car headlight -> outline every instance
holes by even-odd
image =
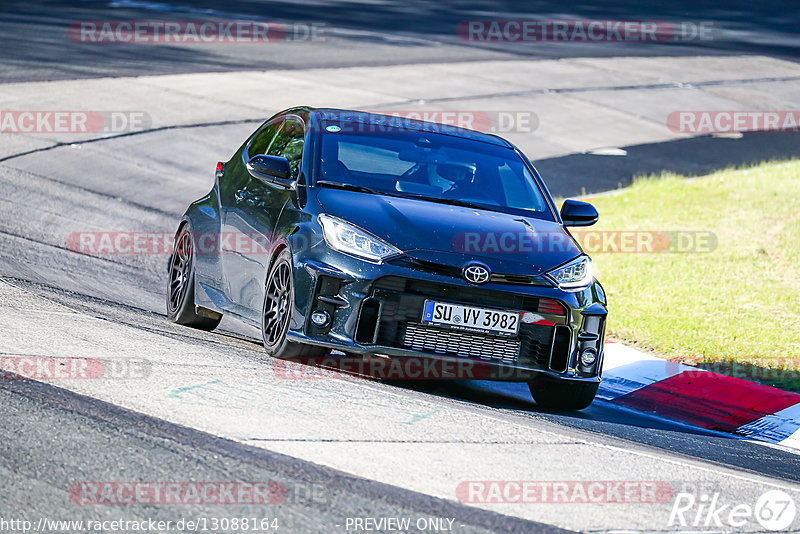
[[[582,289],[587,287],[593,282],[593,269],[591,259],[586,256],[581,256],[547,273],[547,276],[562,289]]]
[[[319,218],[325,240],[330,247],[339,251],[372,261],[379,262],[388,258],[402,253],[399,249],[388,244],[382,240],[355,226],[340,219],[328,215],[320,214]]]

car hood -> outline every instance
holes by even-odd
[[[469,261],[482,261],[494,272],[527,275],[538,275],[562,264],[583,252],[563,226],[555,222],[479,209],[435,203],[427,201],[324,188],[318,188],[317,198],[325,213],[352,223],[400,249],[409,256],[416,259],[460,268]]]

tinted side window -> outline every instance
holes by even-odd
[[[283,124],[283,126],[277,135],[268,150],[267,155],[282,156],[289,160],[291,170],[294,178],[298,177],[300,162],[301,164],[304,142],[304,130],[303,123],[296,119],[289,118]]]
[[[515,170],[507,163],[498,168],[501,183],[505,194],[507,206],[514,208],[537,211],[546,211],[546,206],[544,200],[538,192],[534,188],[534,179],[526,169],[519,164]]]
[[[256,134],[249,146],[248,150],[247,159],[249,159],[257,155],[262,155],[266,154],[282,122],[279,120],[267,126]]]

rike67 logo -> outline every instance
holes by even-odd
[[[782,531],[792,527],[796,516],[796,506],[793,497],[781,490],[769,490],[759,497],[753,505],[745,503],[737,504],[723,501],[718,492],[711,494],[705,493],[698,497],[692,493],[677,493],[669,519],[669,526],[695,527],[741,528],[754,520],[767,531]]]

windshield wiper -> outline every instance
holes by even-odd
[[[423,195],[404,193],[400,193],[381,191],[377,191],[364,186],[357,185],[326,180],[317,180],[315,185],[345,190],[372,194],[389,196],[399,198],[407,198],[428,201],[443,204],[493,211],[498,211],[502,212],[502,210],[489,206],[482,205],[456,199],[448,199]]]
[[[367,193],[372,194],[380,194],[374,190],[364,186],[357,185],[326,180],[317,180],[316,185],[333,188],[351,191]]]
[[[465,207],[495,211],[490,207],[469,202],[457,199],[449,199],[437,197],[433,197],[424,195],[409,194],[405,193],[401,195],[393,195],[403,198],[410,198],[434,202],[444,204],[460,206]]]

